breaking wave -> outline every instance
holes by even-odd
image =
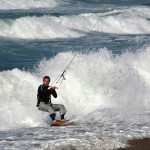
[[[57,17],[49,16],[35,17],[37,16],[30,17],[26,17],[20,18],[13,20],[10,19],[0,20],[0,36],[12,38],[29,39],[43,39],[66,38],[76,38],[85,35],[84,33],[90,31],[97,21],[96,27],[94,27],[93,31],[100,32],[118,34],[149,34],[150,32],[150,20],[149,22],[150,16],[150,9],[146,7],[132,7],[127,9],[113,10],[109,12],[103,13],[91,13],[83,14],[68,16],[63,16]],[[99,22],[97,22],[98,18],[99,18]]]
[[[26,17],[14,20],[10,20],[2,21],[0,23],[1,30],[0,28],[0,35],[4,37],[14,38],[25,39],[47,39],[60,38],[79,37],[80,34],[75,32],[75,31],[70,30],[58,23],[50,17],[46,16],[42,17]]]
[[[89,115],[88,114],[92,115],[91,112],[95,112],[94,115],[98,114],[96,118],[99,123],[98,117],[99,118],[98,110],[105,108],[114,108],[120,111],[128,112],[144,112],[148,110],[150,105],[149,99],[150,95],[150,51],[150,47],[140,49],[137,53],[125,53],[120,56],[114,56],[106,49],[101,49],[97,52],[92,52],[88,54],[83,54],[79,53],[74,61],[71,66],[66,75],[66,81],[64,81],[58,91],[58,95],[59,95],[57,99],[52,99],[53,103],[63,103],[67,108],[68,112],[67,114],[68,118],[75,118],[79,116]],[[50,75],[52,79],[60,73],[62,69],[66,66],[69,60],[73,57],[74,53],[70,52],[59,53],[56,57],[49,60],[41,60],[37,68],[36,73],[32,73],[16,69],[0,72],[0,116],[1,120],[0,125],[1,130],[11,129],[20,127],[25,126],[38,126],[44,123],[43,119],[42,112],[38,111],[36,107],[36,94],[38,85],[42,82],[41,78],[46,75]],[[86,116],[84,119],[86,122],[90,121],[90,118],[86,119]]]

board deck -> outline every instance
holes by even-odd
[[[77,124],[75,122],[70,120],[70,121],[67,122],[61,125],[62,126],[72,126]]]
[[[54,127],[52,126],[58,126],[56,127],[60,126],[63,126],[74,125],[74,122],[70,120],[63,121],[59,120],[58,120],[53,124],[50,126]]]

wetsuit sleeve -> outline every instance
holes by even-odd
[[[40,100],[38,94],[37,95],[37,103],[36,107],[38,107],[40,103]]]
[[[55,90],[50,90],[52,95],[53,95],[54,98],[57,98],[57,94]]]
[[[42,95],[42,90],[41,86],[38,87],[38,91],[37,94],[38,92],[37,97],[37,103],[36,107],[38,107],[40,103],[40,96],[38,95]]]

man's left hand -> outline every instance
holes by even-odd
[[[59,89],[57,87],[53,86],[51,86],[50,89],[52,90]]]

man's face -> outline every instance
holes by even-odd
[[[50,81],[49,79],[44,79],[43,82],[44,85],[47,86],[49,85]]]

